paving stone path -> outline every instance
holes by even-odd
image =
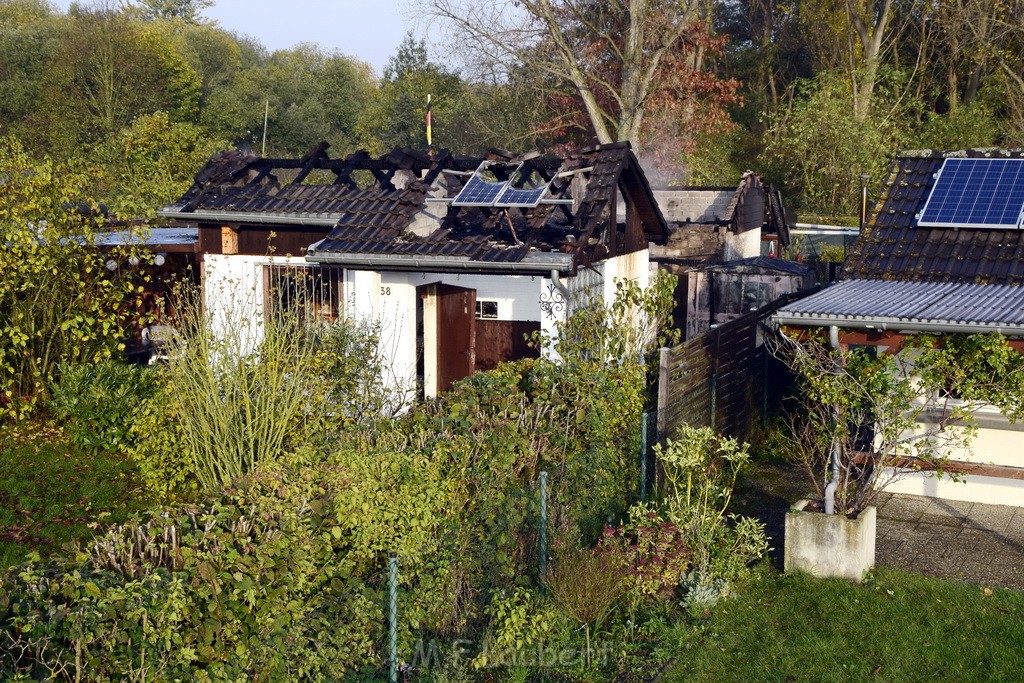
[[[923,574],[958,579],[981,585],[1006,587],[1024,590],[1024,508],[942,500],[916,496],[883,493],[879,495],[876,543],[876,563],[880,566],[896,567]],[[808,488],[804,474],[782,462],[754,463],[738,485],[733,503],[735,511],[757,517],[765,523],[773,548],[772,559],[777,568],[782,568],[784,517],[790,504],[806,495]]]
[[[978,584],[1024,589],[1024,508],[935,499],[925,497],[882,493],[880,497],[876,543],[876,561],[878,565],[897,567],[924,574],[959,579]]]

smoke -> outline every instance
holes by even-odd
[[[670,158],[666,155],[660,155],[656,152],[646,151],[638,155],[638,161],[652,188],[661,189],[676,186],[686,186],[690,175],[688,163],[678,157]]]

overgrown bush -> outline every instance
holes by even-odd
[[[124,451],[136,443],[139,435],[132,429],[132,422],[142,403],[153,396],[157,389],[156,377],[152,369],[129,365],[116,359],[107,359],[95,364],[63,365],[59,368],[60,380],[53,390],[49,406],[58,419],[62,420],[64,430],[75,445],[86,451]]]
[[[132,453],[146,482],[156,491],[170,497],[187,495],[197,490],[211,491],[280,458],[291,447],[306,440],[310,426],[319,425],[329,403],[312,365],[317,349],[295,319],[273,316],[258,326],[258,339],[246,320],[216,319],[201,304],[196,292],[184,291],[177,296],[179,346],[161,372],[157,394],[144,403],[133,428],[139,443]]]
[[[271,465],[263,472],[243,480],[210,502],[165,514],[155,513],[139,524],[115,528],[100,536],[76,556],[48,566],[26,565],[0,580],[0,679],[22,672],[60,680],[128,678],[132,680],[336,680],[363,669],[381,669],[385,587],[382,577],[388,549],[401,554],[403,648],[409,649],[411,625],[433,626],[447,601],[445,587],[430,577],[445,576],[449,568],[431,560],[439,538],[436,520],[446,499],[425,483],[430,464],[395,458],[392,464],[348,454],[315,464],[297,461]],[[389,469],[373,470],[376,462]]]
[[[27,566],[3,580],[7,601],[0,604],[0,633],[9,640],[7,670],[71,678],[88,665],[90,677],[140,676],[189,679],[335,679],[364,670],[371,678],[383,663],[383,573],[389,551],[398,553],[401,588],[399,646],[404,658],[414,651],[414,635],[449,640],[488,631],[503,643],[520,627],[522,590],[537,582],[538,474],[548,471],[548,535],[554,548],[592,547],[608,519],[624,515],[639,485],[638,441],[644,398],[644,368],[639,350],[606,339],[595,353],[563,340],[560,360],[525,360],[459,381],[452,390],[393,419],[370,422],[364,408],[332,404],[329,378],[335,370],[359,386],[364,380],[344,369],[358,360],[341,353],[320,366],[297,353],[269,354],[263,345],[246,357],[193,349],[197,335],[185,333],[185,346],[158,376],[161,386],[136,420],[140,432],[156,431],[136,452],[151,479],[165,477],[168,490],[186,491],[193,480],[216,492],[198,476],[204,451],[195,442],[205,424],[206,449],[229,449],[234,441],[259,444],[268,457],[255,458],[222,479],[229,487],[202,506],[150,516],[142,525],[106,532],[88,551],[46,567]],[[573,638],[570,619],[583,617],[592,628],[616,600],[595,611],[563,591],[564,611],[537,596],[526,621],[558,630],[557,638]],[[309,390],[282,408],[265,397],[238,397],[302,378]],[[260,405],[284,437],[258,442],[246,431],[262,423],[244,412]],[[334,348],[364,348],[373,337],[342,330]],[[220,363],[238,364],[237,383],[216,372]],[[181,376],[190,358],[201,359],[190,371],[206,377]],[[221,423],[203,415],[224,411]],[[593,562],[610,562],[612,555],[598,554]],[[640,339],[634,330],[616,339]]]
[[[132,299],[138,295],[141,276],[124,267],[111,272],[103,266],[108,259],[125,264],[132,255],[145,260],[147,255],[126,249],[103,254],[89,242],[103,220],[97,206],[87,200],[88,175],[46,160],[34,161],[14,139],[0,137],[0,330],[0,417],[26,418],[46,399],[59,374],[59,364],[94,363],[119,353],[125,329],[134,314]]]

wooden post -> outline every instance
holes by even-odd
[[[668,435],[668,412],[670,381],[670,348],[660,348],[659,363],[658,395],[657,410],[657,442],[663,444]]]
[[[228,225],[222,225],[221,230],[222,254],[239,254],[239,249],[238,230]]]

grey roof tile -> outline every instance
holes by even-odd
[[[934,181],[934,176],[948,155],[930,153],[924,155],[899,157],[893,162],[864,234],[853,249],[844,269],[844,279],[914,280],[928,282],[969,282],[999,284],[1024,284],[1024,230],[1014,230],[930,228],[914,227],[915,218],[923,208]],[[967,150],[954,155],[976,157],[994,155],[1024,157],[1024,151]]]

